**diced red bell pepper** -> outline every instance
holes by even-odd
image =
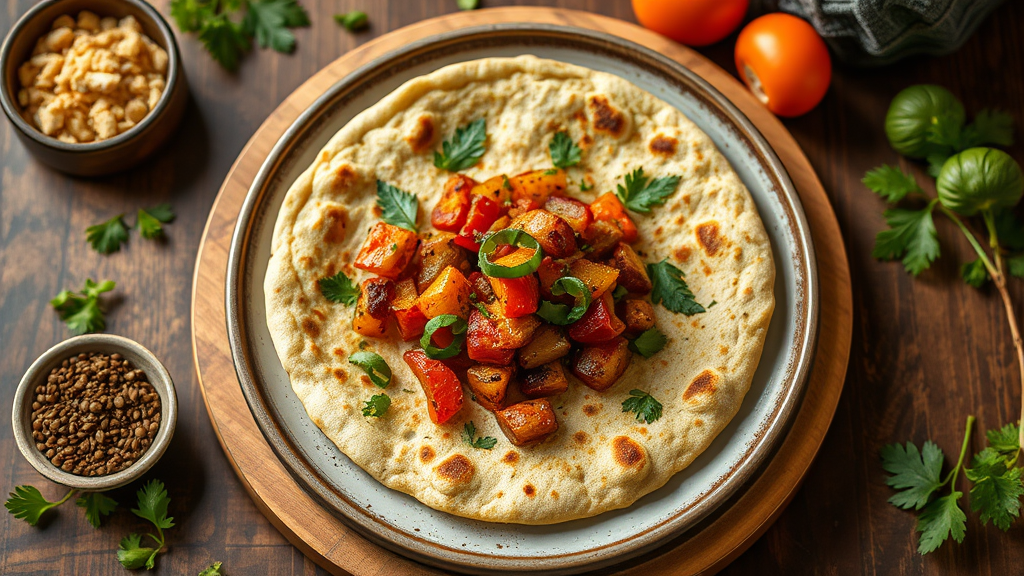
[[[453,176],[446,182],[444,191],[442,196],[432,211],[431,220],[434,227],[440,230],[458,232],[462,228],[466,221],[471,203],[470,198],[470,192],[477,182],[468,176],[459,174]]]
[[[606,292],[603,297],[594,301],[582,318],[569,326],[568,333],[573,340],[582,343],[600,343],[609,341],[620,335],[625,329],[625,325],[614,313],[614,304],[610,292]]]
[[[623,240],[628,243],[634,243],[638,238],[638,231],[635,225],[626,212],[624,207],[614,193],[609,192],[599,197],[590,205],[590,209],[595,220],[606,221],[616,225],[623,233]]]
[[[477,234],[482,234],[488,230],[494,222],[500,218],[505,211],[503,205],[496,202],[485,196],[474,194],[465,224],[462,228],[455,240],[456,244],[475,252],[479,251],[480,245],[477,241]]]
[[[592,216],[590,208],[584,203],[574,199],[560,196],[552,196],[543,207],[550,212],[560,217],[568,223],[575,233],[582,235],[592,220]]]
[[[511,363],[514,356],[515,350],[498,347],[502,337],[497,322],[487,318],[478,310],[473,309],[470,314],[467,335],[467,351],[470,358],[479,362],[497,365],[507,365]]]
[[[418,239],[417,235],[413,232],[384,222],[377,222],[369,231],[368,236],[354,262],[354,267],[395,280],[400,276],[414,255]]]
[[[538,282],[533,273],[517,278],[499,278],[489,277],[490,284],[503,315],[513,319],[535,313],[538,309],[540,296]],[[521,264],[529,260],[534,255],[535,251],[528,248],[520,248],[512,253],[493,261],[496,265],[511,267]]]
[[[398,329],[403,339],[407,341],[417,338],[421,335],[428,320],[416,304],[418,296],[414,279],[408,278],[397,283],[395,289],[395,297],[392,303],[392,310],[396,318]]]
[[[462,387],[455,373],[441,361],[428,358],[422,349],[413,349],[404,353],[403,358],[420,382],[428,401],[427,405],[430,419],[436,424],[444,424],[461,409],[463,402],[463,394]]]

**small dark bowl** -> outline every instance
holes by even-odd
[[[155,151],[171,136],[183,117],[188,97],[188,89],[177,45],[169,25],[153,7],[141,0],[43,0],[30,9],[10,30],[0,50],[0,69],[3,75],[3,84],[0,88],[0,105],[16,129],[16,133],[27,149],[40,161],[60,171],[80,176],[96,176],[124,170],[136,164]],[[54,20],[64,14],[76,17],[81,10],[88,10],[102,17],[110,16],[120,18],[131,15],[140,23],[145,34],[168,53],[168,66],[165,90],[157,104],[138,125],[112,138],[98,142],[70,144],[44,134],[21,118],[17,97],[19,87],[17,69],[29,58],[37,40],[49,31]]]

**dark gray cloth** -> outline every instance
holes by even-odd
[[[751,6],[757,12],[767,12],[774,8],[797,15],[811,22],[841,60],[854,65],[869,66],[887,64],[914,54],[945,54],[957,50],[984,19],[1003,0],[764,0],[754,1]]]

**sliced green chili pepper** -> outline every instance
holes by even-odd
[[[385,388],[389,385],[392,375],[391,369],[386,362],[379,354],[372,352],[361,351],[352,354],[349,358],[349,362],[362,368],[366,372],[373,384],[381,388]]]
[[[559,296],[567,293],[575,298],[574,306],[570,308],[569,306],[542,300],[536,315],[551,323],[558,325],[568,325],[580,319],[586,312],[591,302],[590,291],[580,279],[568,276],[557,279],[553,284],[551,289],[552,295]]]
[[[432,359],[446,359],[458,355],[466,338],[467,322],[454,314],[443,314],[432,319],[425,324],[424,332],[420,340],[421,346],[428,357]],[[433,345],[432,338],[434,332],[443,327],[451,327],[451,332],[453,336],[453,340],[451,344],[443,349]]]
[[[497,278],[519,278],[535,272],[539,267],[543,257],[543,253],[538,242],[531,236],[522,230],[514,229],[504,229],[488,236],[483,242],[479,251],[479,259],[478,263],[481,270],[487,276]],[[533,249],[535,254],[527,261],[517,265],[509,267],[496,264],[490,261],[490,256],[499,245],[508,245]]]

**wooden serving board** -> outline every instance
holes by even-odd
[[[244,148],[228,174],[211,211],[199,250],[192,292],[192,315],[194,360],[206,406],[219,441],[240,480],[261,512],[301,551],[333,574],[369,575],[435,574],[440,572],[378,547],[348,528],[301,489],[277,459],[255,423],[237,382],[226,330],[225,281],[229,245],[235,222],[247,191],[266,156],[291,123],[329,87],[360,66],[403,45],[439,33],[470,26],[507,22],[553,23],[593,29],[629,39],[676,60],[710,82],[748,116],[780,156],[800,194],[816,247],[820,286],[820,320],[817,350],[805,397],[791,429],[775,456],[751,485],[694,533],[687,533],[645,557],[648,561],[623,567],[621,574],[713,574],[735,558],[767,529],[789,502],[817,453],[834,413],[846,374],[852,331],[852,300],[848,265],[838,224],[822,186],[801,149],[782,124],[757,101],[734,77],[692,50],[632,24],[583,12],[542,8],[502,8],[459,13],[429,20],[384,35],[342,56],[299,87],[267,119]]]

